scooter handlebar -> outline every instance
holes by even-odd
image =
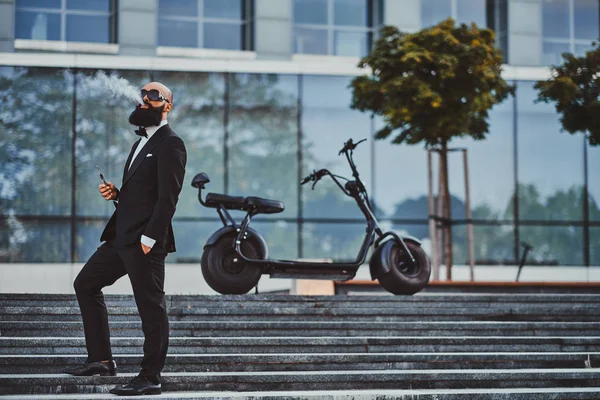
[[[344,147],[339,151],[338,155],[341,155],[345,153],[350,150],[354,150],[359,144],[367,140],[368,139],[363,139],[356,143],[353,143],[353,141],[351,137],[347,142],[344,143]]]

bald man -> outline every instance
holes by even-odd
[[[99,185],[99,192],[106,201],[114,201],[116,209],[105,228],[100,240],[104,242],[91,257],[75,279],[74,286],[82,316],[88,356],[84,365],[64,371],[72,375],[79,376],[99,375],[114,376],[117,368],[111,352],[107,311],[102,290],[124,275],[129,277],[140,316],[145,340],[143,347],[144,354],[139,375],[128,384],[111,390],[113,394],[124,395],[161,394],[160,374],[164,366],[167,352],[169,330],[164,292],[165,260],[168,253],[175,251],[175,243],[171,221],[174,214],[184,178],[186,159],[186,151],[184,143],[171,129],[167,122],[167,116],[173,107],[173,97],[166,85],[152,81],[140,90],[144,105],[138,105],[129,118],[129,122],[138,128],[135,133],[141,137],[133,146],[124,168],[122,184],[119,190],[110,182]]]

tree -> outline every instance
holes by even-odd
[[[370,53],[359,62],[359,67],[371,69],[370,75],[360,76],[352,80],[353,96],[351,107],[383,116],[385,126],[376,133],[376,139],[386,139],[395,131],[399,132],[392,140],[393,144],[413,144],[424,143],[426,147],[440,150],[442,170],[440,178],[444,184],[444,218],[451,219],[448,183],[447,149],[449,141],[455,137],[469,136],[476,140],[482,140],[488,132],[488,113],[491,108],[502,101],[515,90],[501,77],[502,53],[494,46],[494,32],[488,29],[479,29],[475,24],[455,26],[454,21],[450,18],[439,24],[412,34],[403,33],[393,26],[384,26]],[[451,225],[445,225],[445,249],[448,272],[447,277],[451,280],[452,252]]]
[[[597,99],[600,95],[600,43],[594,41],[592,50],[586,52],[585,56],[577,57],[569,53],[563,53],[564,63],[558,66],[550,66],[551,77],[547,80],[537,82],[534,87],[538,92],[538,101],[549,103],[554,101],[556,109],[559,114],[563,130],[573,134],[579,132],[588,133],[588,140],[590,145],[600,145],[600,103]]]

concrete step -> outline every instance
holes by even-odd
[[[413,370],[436,369],[519,369],[528,368],[543,369],[600,367],[600,352],[552,352],[458,353],[437,353],[332,353],[308,354],[304,353],[268,354],[168,354],[164,372],[240,372],[263,371],[316,371],[339,370],[379,370],[396,369]],[[49,374],[62,372],[64,369],[84,363],[86,355],[0,355],[0,374]],[[115,356],[119,373],[138,372],[140,368],[141,354],[120,354]]]
[[[400,334],[409,336],[600,336],[600,322],[551,322],[543,321],[519,322],[439,321],[378,322],[358,323],[350,321],[208,321],[170,321],[170,336],[217,337],[256,336],[331,336],[336,337],[345,336],[396,336]],[[79,321],[0,321],[0,337],[70,337],[83,336],[83,324]],[[141,322],[131,321],[114,321],[109,317],[111,337],[132,337],[141,335]]]
[[[150,399],[171,400],[188,400],[192,399],[201,400],[212,399],[233,400],[367,400],[499,400],[597,400],[600,396],[600,388],[573,388],[552,387],[548,388],[522,388],[500,389],[457,389],[409,390],[329,390],[274,391],[266,392],[262,391],[242,392],[221,391],[185,392],[164,393],[160,395],[153,395]],[[115,399],[115,395],[98,393],[94,394],[79,394],[39,395],[12,395],[0,396],[0,400],[100,400]]]
[[[445,304],[449,307],[460,303],[477,305],[484,303],[540,304],[597,303],[600,298],[600,294],[483,294],[473,293],[443,294],[419,293],[411,296],[377,295],[353,295],[313,296],[268,294],[226,295],[166,295],[167,306],[184,307],[190,305],[208,307],[212,306],[223,307],[229,306],[240,307],[250,303],[256,306],[264,305],[273,306],[277,304],[288,307],[299,305],[311,305],[315,307],[326,305],[342,307],[367,307],[376,302],[383,307],[396,307],[400,305],[412,303],[417,304],[437,303]],[[78,306],[74,294],[15,293],[0,293],[0,305],[5,306]],[[106,303],[116,306],[134,306],[133,295],[119,295],[107,294],[105,298]]]
[[[231,309],[221,308],[169,308],[169,319],[175,321],[211,320],[216,321],[254,321],[258,320],[279,321],[291,321],[350,320],[358,322],[387,321],[507,321],[600,321],[600,302],[594,305],[581,305],[541,306],[531,307],[526,304],[522,305],[473,308],[448,308],[444,307],[416,308],[376,308],[346,309],[308,308],[302,309],[285,307],[268,309],[252,307]],[[78,307],[0,307],[0,321],[81,321],[80,311]],[[107,310],[112,321],[139,321],[138,309],[134,307],[112,307]]]
[[[596,352],[600,347],[600,337],[505,337],[501,336],[479,337],[396,337],[244,337],[212,338],[174,337],[169,340],[169,354],[242,354],[265,353],[377,353],[400,352]],[[0,337],[0,354],[6,355],[37,354],[85,354],[85,342],[83,337],[31,338]],[[114,354],[140,354],[142,351],[143,337],[112,337],[111,344]]]
[[[371,371],[367,370],[339,371],[239,372],[205,372],[167,373],[163,374],[163,387],[165,391],[178,391],[227,390],[231,391],[274,390],[353,390],[376,389],[382,391],[389,389],[457,389],[466,387],[473,388],[537,388],[560,387],[600,387],[600,369],[590,368],[588,369],[531,369],[513,370],[509,369],[487,370],[396,370]],[[106,392],[116,385],[127,383],[136,374],[122,374],[116,377],[74,377],[61,374],[43,374],[25,375],[0,375],[0,394],[28,394],[87,393]]]

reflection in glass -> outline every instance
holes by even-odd
[[[204,48],[221,49],[238,50],[242,48],[242,25],[238,24],[220,23],[210,23],[206,22],[203,27],[204,31]]]
[[[110,12],[110,0],[67,0],[66,5],[68,10],[82,10],[91,11]]]
[[[514,226],[511,224],[504,224],[500,225],[473,225],[473,244],[475,265],[515,265],[514,252]],[[466,225],[458,225],[452,227],[453,243],[453,258],[455,263],[461,265],[469,265],[468,230]]]
[[[203,279],[200,267],[200,262],[204,246],[211,234],[222,227],[221,221],[216,220],[212,222],[186,221],[178,221],[176,218],[173,222],[173,227],[177,251],[171,254],[167,257],[166,262],[171,263],[194,263],[198,265],[198,279]]]
[[[214,18],[227,19],[242,20],[242,0],[204,0],[204,18]]]
[[[579,226],[529,226],[521,225],[519,228],[519,238],[533,246],[534,250],[529,253],[528,260],[539,265],[583,265],[583,228]]]
[[[328,54],[328,33],[326,29],[313,29],[296,27],[294,30],[294,52],[300,54]]]
[[[53,263],[57,262],[64,263],[70,261],[71,228],[70,221],[59,218],[53,219],[42,218],[38,219],[27,219],[16,216],[11,216],[5,222],[8,228],[0,230],[0,262],[31,263]]]
[[[269,258],[273,259],[294,260],[298,259],[298,227],[296,223],[289,222],[288,221],[268,221],[267,222],[253,221],[250,226],[258,232],[265,240],[267,244],[269,252]]]
[[[356,223],[305,223],[303,226],[303,258],[314,259],[323,259],[337,261],[354,261],[356,258],[365,236],[365,230],[366,224]]]
[[[60,40],[61,38],[60,28],[61,24],[60,20],[61,18],[60,14],[56,13],[31,12],[21,11],[17,11],[15,23],[16,30],[15,34],[17,39],[48,40]]]
[[[517,85],[517,104],[519,104],[518,123],[519,171],[519,206],[521,219],[564,220],[578,220],[582,218],[581,190],[583,185],[583,163],[574,160],[582,160],[583,144],[583,136],[570,134],[563,132],[553,105],[544,103],[533,104],[538,93],[533,89],[533,82],[520,81]]]
[[[110,26],[108,16],[96,16],[69,14],[66,19],[66,41],[74,41],[98,43],[109,43]]]
[[[186,146],[187,154],[186,172],[182,191],[179,197],[175,218],[184,217],[193,217],[214,218],[218,217],[215,210],[202,207],[197,199],[197,189],[191,187],[191,180],[197,173],[206,172],[212,181],[207,185],[203,195],[210,192],[220,193],[224,192],[224,113],[225,82],[222,74],[214,73],[184,72],[155,72],[154,79],[164,83],[172,90],[174,108],[167,118],[172,129],[182,138]]]
[[[60,9],[61,7],[62,0],[16,0],[16,4],[15,4],[17,8],[25,7],[40,8],[49,8]]]
[[[334,25],[368,27],[369,26],[368,15],[368,0],[334,0]]]
[[[362,57],[366,55],[368,51],[367,47],[368,39],[368,34],[364,32],[344,31],[336,31],[334,35],[335,54],[339,56]]]
[[[479,27],[486,27],[486,2],[479,0],[456,0],[457,4],[457,10],[456,21],[459,23],[464,23],[468,24],[475,23]]]
[[[600,226],[591,226],[590,229],[590,265],[595,266],[600,266]]]
[[[267,216],[263,218],[297,218],[297,192],[298,188],[297,175],[297,136],[298,132],[297,115],[297,76],[256,74],[232,74],[230,78],[229,132],[228,149],[229,193],[239,195],[263,197],[282,201],[286,204],[284,213]]]
[[[542,62],[546,65],[557,65],[561,64],[563,60],[562,55],[564,53],[570,52],[570,47],[569,43],[552,42],[548,42],[544,41],[543,46]]]
[[[569,0],[542,0],[542,31],[544,37],[565,38],[569,38]]]
[[[361,178],[368,190],[371,190],[371,123],[369,115],[349,108],[351,92],[348,88],[351,77],[314,76],[304,76],[302,80],[302,126],[303,176],[325,167],[332,172],[352,179],[351,171],[344,157],[337,154],[347,140],[351,138],[357,141],[364,138],[370,139],[362,144],[354,151],[354,157]],[[344,195],[331,179],[326,178],[320,181],[312,192],[307,184],[301,188],[304,208],[303,215],[307,218],[352,218],[360,220],[364,218],[354,200]]]
[[[294,23],[317,24],[328,24],[328,0],[294,0]]]
[[[196,22],[160,19],[158,23],[158,42],[159,46],[193,47],[198,47],[198,35],[197,31],[198,27],[198,23]]]

